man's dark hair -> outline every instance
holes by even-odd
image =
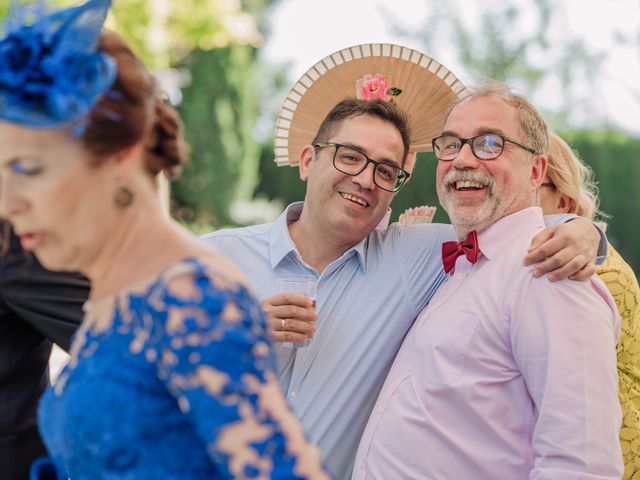
[[[341,101],[329,112],[321,124],[315,137],[311,144],[328,141],[335,133],[344,120],[364,115],[369,115],[380,119],[391,124],[397,129],[401,136],[404,148],[402,166],[406,160],[409,149],[410,139],[410,134],[407,115],[395,105],[387,101],[379,100],[365,100],[349,98]]]

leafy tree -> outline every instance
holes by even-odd
[[[600,207],[609,217],[607,235],[612,244],[618,249],[637,274],[640,274],[640,252],[636,239],[640,237],[640,225],[634,219],[640,218],[640,191],[637,187],[637,182],[640,177],[640,138],[634,138],[617,131],[609,129],[591,130],[579,130],[569,131],[561,135],[593,170],[599,187]]]
[[[250,199],[257,180],[259,156],[259,145],[252,139],[252,132],[257,114],[257,98],[254,73],[255,48],[244,45],[232,45],[210,51],[194,50],[185,65],[191,73],[192,81],[183,91],[183,99],[180,108],[186,127],[186,134],[192,148],[191,162],[185,169],[181,178],[175,185],[173,190],[176,212],[180,218],[217,225],[230,222],[229,209],[232,202],[239,198]]]
[[[180,63],[195,49],[206,51],[225,47],[231,44],[259,45],[261,38],[255,27],[255,22],[250,14],[242,10],[240,3],[218,0],[119,0],[114,2],[108,22],[108,26],[119,32],[129,40],[146,65],[154,69],[162,69],[172,67]]]
[[[190,71],[191,81],[183,90],[183,101],[180,108],[192,150],[191,162],[173,189],[174,211],[179,218],[194,221],[200,224],[219,226],[233,222],[230,212],[233,202],[248,201],[252,198],[259,178],[260,144],[255,138],[258,107],[271,101],[271,93],[281,81],[280,69],[267,68],[258,58],[258,49],[251,45],[235,42],[226,46],[207,51],[199,47],[193,50],[182,67]],[[265,30],[267,9],[273,4],[273,0],[246,0],[239,5],[251,14],[256,24]]]

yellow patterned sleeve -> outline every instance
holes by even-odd
[[[640,289],[635,274],[631,268],[613,247],[609,246],[607,258],[603,264],[597,267],[597,273],[606,285],[615,300],[622,322],[621,334],[617,346],[617,361],[619,380],[619,395],[623,416],[623,423],[620,436],[625,466],[623,480],[640,480]]]

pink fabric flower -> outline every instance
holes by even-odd
[[[356,81],[356,94],[357,98],[367,100],[380,99],[388,102],[392,96],[391,90],[389,87],[387,78],[381,74],[377,73],[373,75],[367,73],[363,78]]]

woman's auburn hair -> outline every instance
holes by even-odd
[[[134,53],[124,39],[112,32],[101,32],[97,49],[111,57],[117,65],[117,76],[109,91],[104,94],[90,112],[86,129],[82,137],[85,147],[99,159],[122,151],[143,141],[145,165],[150,174],[155,175],[162,171],[173,177],[178,173],[187,159],[189,150],[183,136],[181,119],[175,109],[159,93],[156,80]]]

